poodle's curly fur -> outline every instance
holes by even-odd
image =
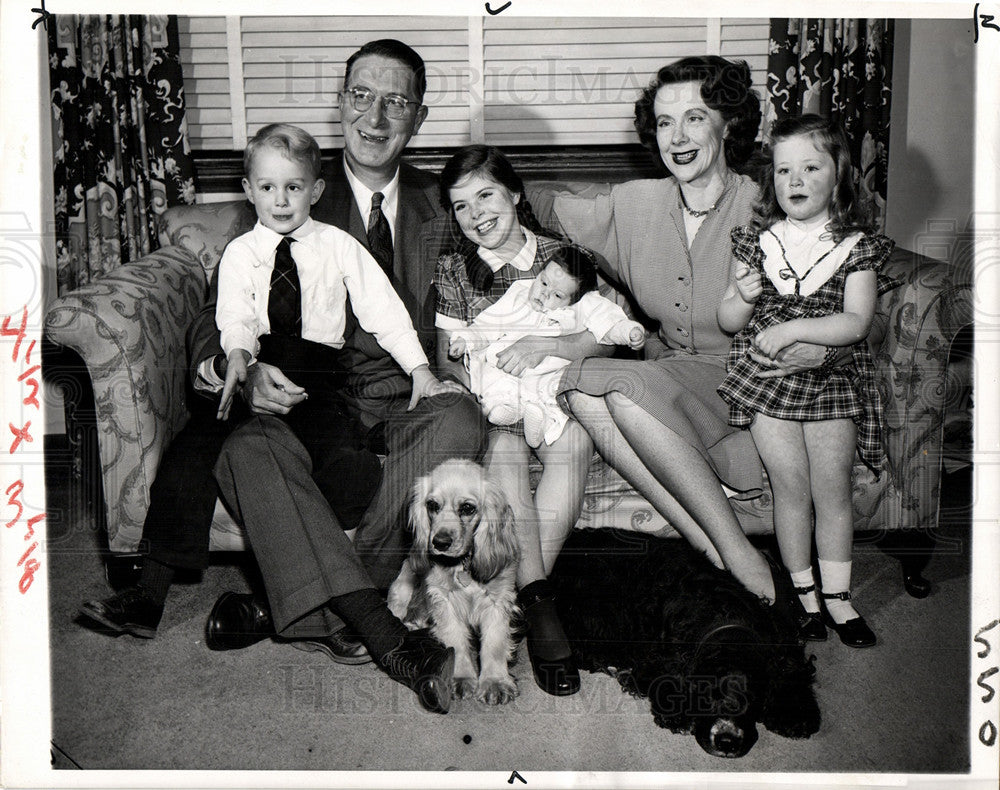
[[[567,542],[552,574],[562,621],[581,669],[611,673],[633,695],[649,698],[656,723],[675,732],[694,733],[703,749],[718,756],[737,757],[746,754],[757,739],[756,722],[784,737],[805,738],[818,731],[821,716],[812,689],[814,669],[798,641],[794,628],[726,571],[719,569],[684,540],[658,538],[617,530],[584,530],[575,532]]]

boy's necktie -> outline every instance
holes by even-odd
[[[268,317],[271,334],[300,337],[302,318],[300,284],[295,263],[291,254],[291,243],[295,239],[286,235],[279,243],[276,249],[274,265],[271,277],[268,307]]]
[[[381,192],[375,192],[372,197],[371,209],[367,229],[367,236],[371,253],[391,282],[394,278],[393,271],[393,245],[390,226],[381,208],[384,196]]]

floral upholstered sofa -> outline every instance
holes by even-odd
[[[185,332],[206,299],[207,284],[227,241],[252,226],[253,214],[243,201],[172,208],[161,217],[160,249],[56,300],[48,310],[45,323],[46,339],[78,353],[92,382],[109,549],[113,552],[133,552],[139,543],[150,490],[163,450],[187,420]],[[954,393],[954,373],[949,372],[949,348],[959,329],[971,323],[971,271],[897,249],[886,272],[904,284],[882,298],[876,326],[885,335],[874,350],[879,386],[884,397],[889,469],[878,480],[862,465],[855,466],[855,524],[857,530],[935,529],[942,469],[942,439],[945,417]],[[669,535],[672,527],[596,456],[588,482],[585,506],[578,526],[617,527]],[[749,535],[773,532],[770,494],[748,501],[733,501],[741,525]],[[220,505],[216,510],[212,536],[213,550],[244,549],[243,533]]]

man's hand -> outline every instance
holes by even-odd
[[[251,358],[248,351],[241,349],[234,349],[230,354],[226,364],[223,389],[221,393],[219,407],[217,413],[217,419],[222,420],[228,419],[234,393],[237,387],[245,382],[247,377],[247,364]]]
[[[540,364],[545,357],[555,354],[554,338],[548,337],[528,336],[520,339],[507,348],[497,354],[497,368],[513,376],[520,376],[526,371]]]
[[[768,369],[757,373],[757,378],[776,378],[816,368],[824,363],[827,346],[801,342],[795,342],[782,349],[773,360],[752,348],[749,353],[751,358]]]
[[[292,407],[307,399],[308,395],[303,388],[295,384],[283,374],[280,369],[267,363],[258,362],[248,368],[245,382],[242,389],[243,396],[251,411],[255,414],[283,415],[289,413]]]
[[[427,365],[422,365],[413,370],[411,374],[413,382],[411,398],[407,410],[411,412],[424,397],[432,397],[450,392],[463,393],[468,391],[460,384],[453,381],[442,381],[436,378]]]

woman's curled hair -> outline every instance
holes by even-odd
[[[657,92],[665,85],[692,82],[701,83],[700,93],[707,106],[721,114],[726,124],[727,133],[723,142],[726,164],[731,168],[738,169],[749,161],[753,153],[762,115],[759,96],[753,88],[750,68],[745,61],[732,61],[719,56],[708,55],[684,58],[661,68],[636,100],[634,124],[641,142],[653,155],[658,164],[663,164],[656,138],[656,117],[653,107]]]

